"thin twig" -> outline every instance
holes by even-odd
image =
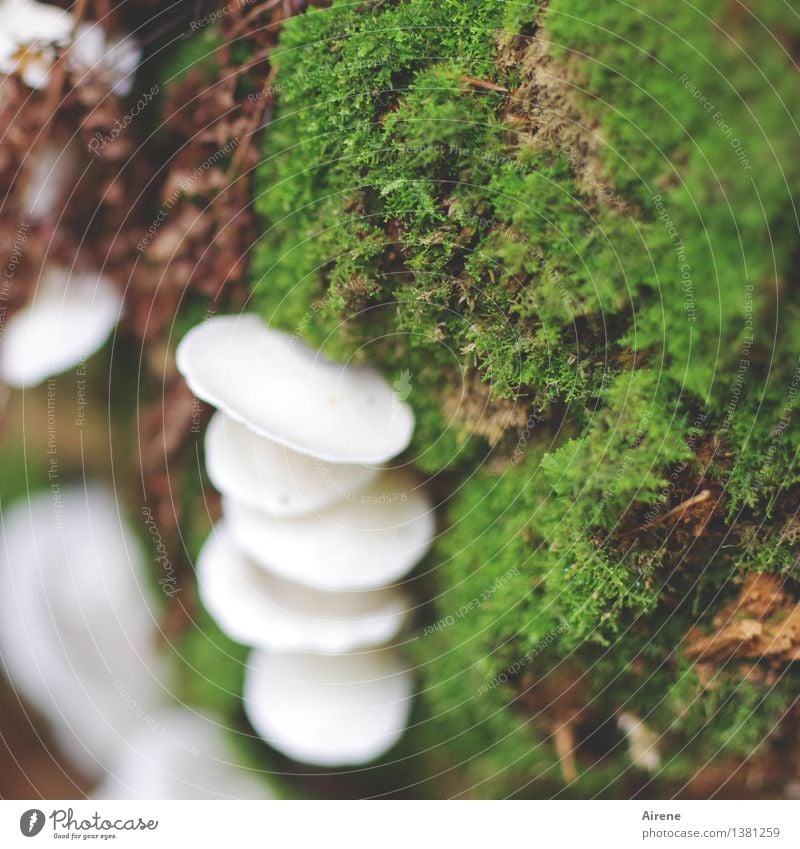
[[[464,83],[465,82],[473,87],[496,92],[508,94],[510,89],[488,81],[479,79],[466,75],[463,76]]]
[[[640,533],[645,530],[668,522],[673,519],[677,522],[682,521],[686,513],[691,509],[699,504],[707,502],[711,496],[711,490],[705,489],[699,493],[685,500],[667,512],[648,523],[620,533],[619,536],[624,537]],[[707,523],[708,518],[702,527],[704,528]]]

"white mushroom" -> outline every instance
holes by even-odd
[[[61,212],[62,202],[65,198],[68,186],[75,170],[75,150],[70,144],[64,145],[49,142],[33,154],[33,158],[29,166],[31,179],[25,184],[22,202],[25,215],[33,221],[39,220],[49,215],[56,215]]]
[[[71,272],[58,266],[48,266],[43,271],[33,300],[8,320],[0,347],[0,375],[8,384],[19,387],[33,386],[78,364],[102,346],[115,326],[121,310],[121,297],[108,279],[100,275],[81,272]]]
[[[0,654],[13,686],[50,722],[56,741],[83,772],[93,776],[107,764],[124,731],[135,721],[138,709],[151,703],[161,691],[162,662],[155,651],[153,600],[145,577],[141,551],[135,538],[121,522],[113,496],[98,485],[49,491],[4,510],[0,556]]]
[[[425,554],[434,536],[435,528],[431,503],[424,491],[406,471],[391,470],[383,473],[363,492],[349,500],[335,502],[320,512],[288,518],[277,518],[229,499],[223,499],[224,511],[235,543],[258,563],[289,579],[327,590],[353,590],[373,588],[393,583],[408,573]]]
[[[401,393],[395,393],[381,376],[367,368],[333,364],[283,332],[269,329],[257,315],[215,317],[192,329],[177,347],[177,366],[195,395],[219,408],[206,434],[206,461],[210,478],[223,495],[223,519],[205,545],[198,563],[201,595],[207,608],[229,636],[255,648],[245,678],[245,708],[256,731],[278,750],[297,760],[324,766],[356,765],[374,760],[394,745],[405,729],[411,704],[412,677],[395,651],[384,647],[356,653],[356,649],[384,644],[398,633],[408,610],[403,595],[389,587],[420,562],[436,533],[431,502],[412,476],[404,471],[374,469],[404,450],[410,442],[415,420]]]
[[[226,634],[242,644],[282,651],[308,651],[324,653],[340,653],[385,642],[396,636],[406,620],[409,606],[406,597],[398,590],[390,589],[337,593],[315,590],[277,576],[253,563],[235,547],[223,521],[218,524],[207,541],[198,559],[198,575],[200,595],[206,607]]]
[[[291,516],[320,509],[338,498],[347,497],[361,490],[377,476],[379,469],[353,464],[331,464],[298,452],[259,435],[220,411],[210,419],[205,438],[205,456],[207,472],[212,483],[219,491],[235,500],[276,516]]]
[[[75,22],[71,14],[57,7],[32,0],[1,0],[0,5],[0,20],[2,24],[0,31],[0,73],[11,74],[18,71],[25,84],[36,89],[44,88],[48,82],[49,74],[56,57],[55,47],[66,46]]]
[[[627,711],[619,714],[617,722],[619,729],[626,735],[630,757],[633,764],[638,767],[651,773],[657,772],[661,765],[661,756],[657,748],[658,736],[636,715]]]
[[[214,317],[191,329],[177,348],[177,366],[194,393],[261,435],[300,452],[334,463],[381,464],[405,449],[411,438],[414,422],[411,409],[398,398],[383,377],[369,368],[336,364],[323,358],[295,337],[267,327],[258,315]]]
[[[92,794],[94,799],[123,800],[269,799],[274,797],[267,783],[235,763],[227,745],[223,729],[210,718],[181,707],[161,708],[138,724],[127,738],[120,743],[104,779]]]
[[[67,62],[73,72],[96,78],[113,93],[122,96],[129,94],[132,88],[135,72],[141,60],[141,49],[136,41],[130,36],[119,37],[107,35],[103,27],[97,23],[84,23],[79,26],[73,43],[67,55]]]
[[[411,705],[412,679],[397,653],[389,648],[369,652],[336,656],[255,651],[250,655],[245,678],[245,709],[254,728],[269,744],[291,758],[305,763],[331,767],[360,765],[375,760],[393,747],[405,730]]]

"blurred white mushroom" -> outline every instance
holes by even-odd
[[[30,0],[1,0],[0,7],[0,73],[7,74],[18,72],[26,85],[36,89],[45,87],[56,56],[56,47],[62,47],[67,44],[74,25],[74,20],[71,14],[55,6]]]
[[[217,524],[198,558],[198,575],[200,595],[206,607],[226,633],[240,643],[280,651],[309,651],[323,653],[339,653],[383,643],[395,637],[402,627],[408,615],[408,600],[401,592],[391,589],[338,593],[320,591],[283,579],[254,564],[236,548],[223,522]]]
[[[50,722],[55,739],[70,759],[88,776],[98,775],[109,761],[122,736],[136,721],[138,712],[161,694],[162,661],[155,650],[156,631],[153,598],[146,580],[140,546],[120,518],[114,496],[99,485],[65,487],[32,497],[3,511],[0,556],[0,655],[13,687]]]
[[[190,330],[177,348],[177,366],[195,395],[213,405],[261,435],[297,451],[334,463],[380,464],[407,448],[415,423],[409,406],[400,402],[384,378],[369,368],[332,363],[289,334],[268,328],[258,315],[213,317]]]
[[[357,654],[325,655],[255,651],[249,657],[244,690],[245,710],[254,728],[271,746],[297,761],[332,767],[360,765],[372,761],[393,747],[405,730],[411,705],[412,677],[395,650],[381,649]]]
[[[8,384],[18,387],[33,386],[76,365],[102,347],[116,324],[121,310],[121,298],[112,283],[104,276],[94,273],[72,271],[52,264],[44,269],[32,301],[8,320],[0,347],[0,376]]]
[[[73,72],[99,80],[103,86],[115,94],[122,96],[129,94],[132,88],[135,72],[141,60],[141,49],[133,37],[127,35],[119,37],[108,35],[99,23],[84,23],[78,27],[75,38],[67,54],[68,65]]]
[[[277,518],[229,499],[222,501],[231,532],[237,544],[253,559],[284,577],[327,590],[351,590],[373,588],[395,582],[409,572],[425,554],[433,538],[435,530],[430,500],[411,475],[403,470],[390,470],[383,473],[362,492],[350,499],[335,502],[321,511],[290,518]]]
[[[249,428],[218,411],[211,419],[206,432],[205,445],[206,466],[210,480],[219,491],[237,501],[276,516],[292,516],[320,509],[335,500],[358,492],[377,476],[379,469],[355,464],[331,464],[298,452],[256,434]]]
[[[620,730],[626,735],[630,757],[633,764],[638,767],[651,773],[657,772],[661,765],[661,757],[657,747],[658,737],[639,717],[630,712],[623,712],[618,715],[617,723]]]
[[[104,779],[92,794],[94,799],[125,800],[269,799],[273,796],[267,783],[234,762],[222,728],[209,717],[195,713],[186,708],[176,706],[161,709],[136,726],[128,737],[120,743]]]
[[[49,142],[33,153],[29,165],[28,180],[24,185],[22,204],[25,216],[34,222],[51,215],[57,216],[62,210],[68,187],[75,171],[75,151],[73,146]]]

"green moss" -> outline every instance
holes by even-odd
[[[797,231],[793,196],[787,187],[797,185],[798,167],[791,124],[800,96],[789,73],[787,56],[775,46],[774,35],[763,27],[737,23],[728,16],[726,3],[714,0],[677,12],[670,3],[655,3],[642,10],[616,4],[556,2],[550,4],[547,23],[555,54],[575,66],[584,109],[599,120],[607,169],[615,185],[635,199],[645,220],[659,219],[672,230],[671,241],[682,244],[690,278],[683,284],[681,268],[666,252],[659,267],[660,310],[641,309],[637,330],[639,346],[663,348],[668,355],[665,365],[682,386],[723,406],[731,387],[727,374],[718,372],[720,363],[734,365],[754,329],[747,324],[747,303],[754,286],[757,298],[769,298],[772,279],[789,269]],[[684,303],[692,302],[692,326],[687,329]]]
[[[652,503],[667,484],[665,470],[692,457],[683,435],[688,429],[684,411],[671,409],[674,405],[655,372],[644,369],[623,374],[609,385],[602,395],[603,404],[593,419],[591,432],[568,442],[544,459],[543,464],[553,495],[562,502],[573,503],[580,526],[613,528],[635,503]]]
[[[656,0],[641,11],[625,3],[553,0],[548,4],[399,0],[312,10],[287,22],[276,54],[278,107],[264,139],[255,200],[264,232],[252,255],[252,304],[272,324],[302,336],[335,357],[374,361],[391,380],[410,372],[417,431],[408,456],[453,493],[442,513],[446,528],[431,558],[437,587],[435,610],[414,641],[425,692],[403,751],[427,753],[418,769],[441,777],[431,791],[443,795],[630,794],[648,780],[633,769],[614,719],[622,709],[635,712],[659,735],[663,766],[654,786],[667,794],[710,758],[748,756],[787,708],[797,683],[788,671],[768,688],[728,664],[708,689],[682,654],[682,643],[694,623],[706,624],[738,590],[731,577],[753,569],[799,578],[791,500],[797,492],[794,353],[796,215],[799,160],[794,154],[800,89],[770,31],[731,20],[721,0],[687,6]],[[565,790],[552,741],[555,718],[540,691],[549,682],[567,682],[580,703],[578,781]],[[480,436],[485,401],[512,400],[525,413],[496,444]],[[693,513],[668,520],[669,511],[703,489],[721,503],[704,521]],[[477,374],[488,390],[453,416],[453,398],[473,392],[466,377]],[[530,91],[537,100],[510,112],[508,91]],[[541,37],[552,63],[538,80],[543,56]],[[552,126],[565,119],[571,135],[561,138]],[[764,19],[778,23],[776,2]]]

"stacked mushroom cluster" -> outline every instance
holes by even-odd
[[[397,584],[422,558],[434,535],[432,505],[421,487],[406,470],[383,465],[406,448],[413,432],[413,414],[380,375],[367,368],[331,363],[290,335],[267,327],[257,315],[215,317],[192,329],[177,348],[177,365],[195,395],[218,408],[206,430],[206,464],[210,479],[223,496],[223,514],[198,558],[200,596],[223,630],[238,642],[253,647],[245,679],[245,708],[255,729],[267,742],[293,759],[324,766],[354,765],[371,761],[394,745],[406,726],[413,680],[396,649],[385,645],[398,635],[409,614],[410,601]]]

